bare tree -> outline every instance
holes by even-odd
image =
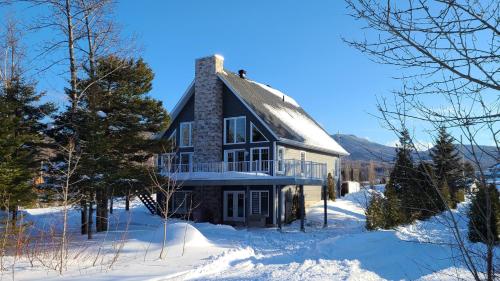
[[[460,135],[465,138],[471,159],[480,175],[481,185],[486,186],[480,154],[486,154],[500,163],[500,152],[498,139],[500,119],[500,80],[499,23],[500,2],[493,0],[484,1],[466,0],[412,0],[402,1],[346,0],[352,16],[366,24],[365,28],[374,31],[375,35],[359,40],[344,39],[349,45],[368,55],[377,62],[396,66],[402,69],[403,76],[399,77],[403,84],[402,90],[393,91],[394,99],[390,101],[385,98],[379,98],[378,105],[382,121],[390,130],[398,131],[403,127],[415,124],[432,132],[441,126],[451,130],[457,141]],[[458,250],[460,259],[476,280],[481,280],[484,273],[486,280],[492,280],[496,277],[494,259],[495,237],[492,236],[491,225],[487,226],[490,234],[483,241],[486,246],[485,252],[473,250],[459,229],[457,218],[449,211],[448,227],[455,240],[453,247]],[[496,147],[496,151],[492,153],[483,149],[478,143],[488,138]],[[484,215],[485,221],[489,222],[491,217],[491,198],[486,198],[487,211]]]

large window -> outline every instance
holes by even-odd
[[[186,214],[192,206],[191,205],[191,201],[192,195],[191,191],[175,191],[171,198],[171,200],[169,206],[169,211],[178,214]]]
[[[265,142],[269,141],[267,139],[256,126],[252,123],[251,124],[251,132],[250,130],[251,138],[251,142],[254,143]]]
[[[240,117],[224,118],[224,144],[230,144],[245,143],[246,137],[246,119],[244,116]]]
[[[267,191],[251,191],[251,211],[252,215],[259,215],[268,216],[269,214],[269,192]]]
[[[301,164],[300,167],[301,173],[305,173],[306,167],[306,152],[302,151],[301,150],[300,155]]]
[[[192,122],[182,122],[184,123],[180,123],[180,146],[183,147],[191,147],[192,145]]]
[[[277,171],[281,173],[285,172],[285,165],[284,160],[285,148],[283,147],[278,147],[277,152]]]
[[[226,164],[226,170],[229,171],[247,171],[246,168],[247,164],[245,161],[245,150],[241,149],[237,149],[239,150],[226,150],[224,155]]]
[[[251,165],[252,171],[267,172],[269,171],[269,148],[265,147],[260,147],[262,148],[252,148],[251,151]]]
[[[178,131],[174,130],[168,139],[169,151],[167,152],[171,152],[175,151],[175,150],[177,146],[176,133]]]

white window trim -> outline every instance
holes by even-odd
[[[229,150],[224,150],[224,162],[228,163],[226,162],[228,162],[227,154],[229,153],[233,153],[237,151],[244,151],[242,152],[246,153],[246,150],[244,149],[227,149]]]
[[[250,122],[250,143],[265,143],[270,141],[267,138],[257,126],[252,122]],[[254,126],[259,133],[261,133],[265,140],[263,141],[253,141],[253,130]]]
[[[173,142],[173,147],[172,145],[171,150],[174,150],[176,148],[177,144],[177,140],[176,135],[177,131],[176,129],[174,130],[173,131],[168,138],[168,141]]]
[[[270,167],[269,163],[269,155],[270,151],[269,147],[254,147],[250,149],[250,170],[253,171],[252,167],[253,167],[252,165],[254,161],[253,156],[253,152],[254,150],[258,150],[260,151],[259,154],[260,155],[258,160],[254,160],[257,161],[268,161],[267,168],[267,170],[263,170],[260,166],[259,169],[255,170],[255,171],[259,172],[269,172]],[[268,151],[268,159],[266,160],[261,160],[262,150],[264,150],[267,149]]]
[[[193,147],[192,132],[192,126],[193,122],[181,122],[179,126],[180,130],[179,147]],[[183,142],[183,138],[182,133],[183,125],[189,125],[189,145],[184,145]]]
[[[188,205],[187,207],[188,200],[185,200],[188,198],[192,196],[192,191],[176,191],[173,193],[171,205],[169,203],[170,210],[168,210],[176,214],[186,214],[188,211]],[[175,197],[181,194],[181,193],[185,195],[184,196],[183,203],[182,204],[183,208],[179,208],[178,206],[174,206],[175,202]]]
[[[263,191],[265,190],[260,191],[254,190],[255,191],[250,191],[250,213],[253,215],[262,215],[268,217],[269,215],[269,191]],[[262,199],[261,193],[267,193],[267,198],[268,198],[267,202],[265,202],[267,205],[267,214],[263,214],[261,213]],[[259,194],[258,197],[258,213],[253,213],[253,193],[257,193]]]
[[[246,142],[246,136],[247,138],[246,129],[247,131],[246,124],[246,116],[239,116],[235,117],[232,117],[224,118],[224,138],[223,136],[224,141],[224,145],[228,145],[245,144]],[[227,120],[233,120],[233,119],[237,120],[238,119],[244,119],[245,121],[244,130],[245,134],[244,141],[242,142],[228,143],[226,138],[227,136],[227,131],[226,133],[227,127],[226,129]],[[234,138],[236,138],[236,134],[234,134]],[[235,127],[237,123],[238,122],[235,122]]]

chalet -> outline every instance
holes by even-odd
[[[159,155],[155,161],[161,173],[176,179],[180,187],[171,198],[170,207],[178,215],[183,215],[189,210],[189,206],[195,206],[192,215],[193,219],[234,225],[279,226],[283,223],[305,216],[303,211],[312,203],[321,200],[328,172],[340,183],[340,158],[348,153],[309,115],[300,106],[294,99],[267,85],[248,79],[244,70],[234,74],[223,67],[224,57],[215,55],[195,60],[195,78],[171,113],[171,125],[160,135],[175,144],[175,151]],[[159,193],[158,202],[164,202],[164,198]]]

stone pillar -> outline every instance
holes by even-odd
[[[223,115],[222,103],[223,83],[216,74],[223,71],[223,57],[217,55],[213,56],[197,59],[195,63],[195,84],[194,119],[193,138],[194,152],[193,159],[194,163],[218,162],[222,160],[223,126]]]

